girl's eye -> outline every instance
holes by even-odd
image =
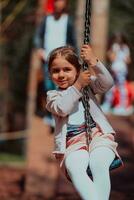
[[[60,69],[58,68],[53,68],[52,71],[52,73],[59,73],[60,71]],[[68,72],[72,70],[68,67],[66,67],[62,70],[65,72]]]
[[[67,67],[63,69],[65,70],[63,71],[68,72],[72,70],[68,67]]]
[[[56,68],[54,69],[52,69],[52,73],[59,73],[60,70]]]

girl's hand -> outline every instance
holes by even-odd
[[[98,60],[97,59],[93,52],[91,47],[88,45],[83,45],[81,49],[81,57],[85,62],[91,66],[95,66],[96,65]]]
[[[81,71],[75,83],[74,84],[75,87],[79,90],[80,90],[86,86],[89,85],[90,81],[90,78],[91,74],[89,70],[84,70],[86,71]]]

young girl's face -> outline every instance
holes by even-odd
[[[50,69],[50,73],[52,81],[60,88],[62,89],[66,89],[70,86],[73,85],[77,77],[78,73],[75,67],[64,58],[65,57],[58,56],[58,57],[54,59],[51,65]]]

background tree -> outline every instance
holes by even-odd
[[[30,60],[32,45],[32,38],[34,33],[35,27],[36,11],[38,2],[35,0],[26,1],[28,0],[2,0],[0,3],[0,15],[1,13],[0,23],[1,27],[0,32],[0,132],[9,132],[22,130],[26,128],[26,121],[27,93],[27,89],[29,76]],[[8,141],[4,141],[0,143],[0,150],[5,152],[16,153],[23,153],[25,140],[21,140]]]
[[[21,1],[15,0],[14,1],[8,0],[4,0],[0,2],[2,10],[1,11],[1,22],[0,45],[1,57],[0,62],[1,74],[3,74],[5,66],[6,67],[8,75],[9,82],[7,90],[3,92],[3,96],[8,96],[6,103],[7,105],[7,126],[6,131],[11,131],[19,129],[24,129],[25,127],[26,104],[27,96],[27,87],[28,79],[29,65],[32,43],[32,37],[34,32],[35,26],[35,13],[37,6],[37,0],[31,0],[30,1],[24,0],[19,0]],[[18,127],[17,125],[17,121],[16,121],[19,117]]]

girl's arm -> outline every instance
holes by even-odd
[[[90,80],[90,85],[94,93],[97,94],[97,93],[100,94],[105,92],[110,89],[113,85],[114,82],[112,77],[108,70],[107,70],[103,64],[99,61],[98,60],[94,54],[90,46],[88,45],[83,45],[83,46],[81,50],[81,56],[84,61],[88,63],[90,72],[91,73]]]
[[[113,79],[111,75],[104,65],[99,61],[98,61],[95,66],[92,67],[95,73],[95,75],[91,75],[90,77],[91,83],[90,81],[90,86],[95,94],[99,94],[104,93],[110,89],[114,84],[114,83]]]
[[[55,115],[57,115],[63,117],[64,117],[71,113],[74,107],[75,103],[79,101],[79,100],[82,96],[82,93],[73,86],[72,86],[67,89],[61,92],[59,92],[55,90],[47,92],[47,102],[46,107],[48,111]]]

